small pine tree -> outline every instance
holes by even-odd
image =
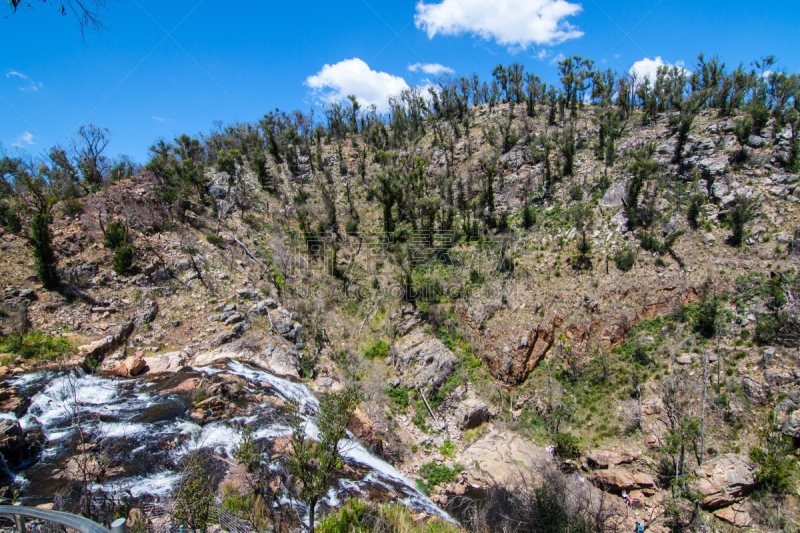
[[[31,235],[30,240],[33,246],[33,250],[35,261],[35,268],[39,279],[46,288],[50,288],[55,287],[58,283],[58,276],[56,271],[57,261],[52,245],[52,234],[50,230],[50,224],[52,221],[52,214],[48,211],[41,211],[34,214],[31,225]]]
[[[114,255],[113,268],[116,273],[124,276],[129,274],[133,263],[134,255],[134,251],[129,245],[125,244],[116,248]]]

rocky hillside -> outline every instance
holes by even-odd
[[[325,392],[357,382],[362,399],[352,430],[361,441],[409,477],[421,479],[440,506],[497,485],[515,487],[550,463],[609,497],[625,528],[643,520],[655,532],[701,522],[776,531],[800,528],[794,462],[800,431],[797,299],[800,295],[799,175],[791,172],[793,128],[775,118],[742,136],[743,110],[698,109],[688,121],[680,110],[618,112],[601,104],[583,104],[559,119],[542,104],[537,114],[514,102],[470,105],[459,120],[428,115],[402,143],[392,139],[398,127],[362,126],[341,134],[270,114],[259,127],[233,126],[204,138],[157,146],[148,167],[54,205],[52,226],[59,286],[45,291],[38,282],[29,238],[7,226],[1,235],[5,347],[0,374],[10,376],[64,364],[134,380],[156,380],[226,360],[244,361]],[[183,415],[196,421],[217,420],[225,401],[191,408]],[[22,415],[28,407],[20,392],[6,387],[1,409]],[[120,245],[132,251],[132,266],[119,264]],[[123,230],[122,244],[109,242],[114,223]],[[32,218],[21,210],[23,229]]]

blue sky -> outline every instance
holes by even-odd
[[[366,102],[383,100],[387,93],[435,78],[436,64],[458,75],[478,74],[488,80],[494,65],[518,61],[550,83],[557,81],[554,57],[577,54],[596,60],[597,65],[624,72],[643,60],[692,65],[698,53],[717,54],[731,67],[772,53],[787,72],[800,72],[797,31],[800,26],[800,9],[795,1],[748,2],[737,0],[608,0],[434,0],[416,1],[260,2],[109,0],[103,18],[108,31],[79,38],[76,19],[59,15],[57,9],[31,0],[33,7],[0,19],[0,43],[5,51],[0,68],[0,142],[7,152],[25,151],[36,157],[55,144],[67,145],[80,125],[91,123],[110,129],[112,139],[107,155],[127,154],[140,163],[147,162],[147,148],[160,137],[170,140],[180,133],[207,133],[218,119],[223,123],[255,121],[270,109],[311,109],[338,95],[353,93]],[[4,16],[11,8],[0,6]]]

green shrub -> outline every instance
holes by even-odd
[[[128,245],[125,245],[117,247],[114,254],[113,269],[117,274],[124,276],[129,275],[132,265],[133,265],[134,253],[133,249]]]
[[[363,352],[363,356],[371,360],[374,359],[381,359],[385,358],[388,353],[390,345],[383,340],[379,339],[374,341],[372,345]]]
[[[627,248],[618,253],[614,259],[617,269],[623,272],[627,272],[632,269],[636,261],[636,255],[634,250]]]
[[[215,235],[206,235],[206,239],[208,243],[219,248],[223,248],[226,243],[226,239]]]
[[[409,404],[409,400],[407,387],[403,386],[405,387],[387,389],[386,392],[387,396],[397,405],[404,410]]]
[[[103,240],[105,248],[116,249],[126,241],[127,235],[126,229],[122,222],[118,221],[112,221],[107,225]]]
[[[47,335],[40,332],[35,332],[19,337],[4,339],[0,338],[0,352],[6,352],[20,356],[27,360],[46,360],[51,361],[58,360],[75,353],[75,349],[66,338]]]
[[[768,491],[780,497],[794,491],[794,481],[797,475],[797,465],[793,453],[793,447],[791,439],[775,428],[775,417],[774,412],[770,410],[761,432],[759,445],[750,448],[749,457],[757,467],[756,478],[760,489]]]
[[[574,184],[570,189],[569,194],[571,199],[575,201],[579,201],[583,199],[584,192],[582,188],[579,184]]]
[[[80,215],[84,213],[84,208],[82,202],[76,198],[70,198],[61,202],[61,209],[64,215],[71,218]]]
[[[457,478],[462,469],[461,465],[454,463],[452,468],[442,465],[437,465],[435,461],[430,461],[419,468],[419,473],[423,478],[422,488],[425,493],[429,495],[433,487],[453,481]]]
[[[561,460],[573,460],[580,457],[580,453],[579,440],[569,433],[559,433],[554,436],[555,450],[554,454]]]

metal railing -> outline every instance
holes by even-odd
[[[43,520],[57,524],[77,531],[80,533],[127,533],[126,519],[121,518],[113,522],[110,530],[95,522],[79,516],[64,512],[27,507],[16,505],[11,506],[5,505],[0,505],[0,516],[11,516],[15,524],[18,533],[26,533],[26,526],[25,519],[30,518]]]

